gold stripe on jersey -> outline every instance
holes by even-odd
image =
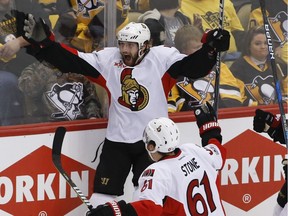
[[[247,55],[242,58],[237,60],[230,68],[234,75],[238,81],[240,88],[245,88],[245,95],[242,97],[246,98],[245,105],[251,106],[258,105],[265,105],[272,104],[276,103],[275,84],[274,85],[273,73],[267,62],[265,65],[264,70],[262,70],[254,63],[251,60]],[[283,86],[287,85],[287,79],[283,80],[279,80],[284,84],[281,87],[283,92],[284,90]],[[286,66],[278,64],[284,69]],[[283,95],[287,95],[287,92],[285,91]]]
[[[171,112],[181,111],[182,108],[185,102],[189,104],[189,108],[199,104],[202,104],[208,101],[209,103],[213,104],[214,100],[215,84],[215,77],[216,73],[212,70],[208,75],[202,78],[195,80],[191,80],[187,78],[183,78],[176,83],[177,88],[174,86],[170,92],[168,99],[168,110]],[[227,99],[233,99],[243,103],[244,100],[243,95],[244,88],[240,89],[239,84],[237,80],[233,75],[226,64],[222,63],[221,66],[221,74],[219,90],[220,97],[222,100]]]

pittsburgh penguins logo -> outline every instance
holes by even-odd
[[[121,84],[122,96],[118,98],[118,102],[122,105],[128,108],[132,111],[139,111],[143,109],[147,106],[149,98],[149,95],[147,89],[138,83],[136,79],[132,77],[132,72],[133,68],[126,68],[122,71],[121,78]]]
[[[273,104],[275,99],[275,89],[273,80],[273,76],[270,75],[264,78],[260,76],[256,76],[253,80],[252,83],[244,85],[250,94],[254,99],[255,100],[259,102],[257,103],[264,105]]]
[[[287,12],[281,11],[274,17],[270,17],[268,18],[271,28],[276,36],[278,40],[281,44],[283,47],[283,44],[287,42],[288,38],[288,17]]]
[[[102,10],[104,7],[104,3],[98,0],[77,0],[77,7],[76,14],[79,15],[81,13],[83,17],[89,17],[91,11],[96,9],[98,10]]]
[[[204,21],[210,26],[210,29],[214,29],[219,27],[219,12],[214,12],[208,11],[206,14],[202,15],[201,16]],[[227,18],[224,14],[223,21],[223,25],[225,28],[228,24],[226,20],[227,20]],[[209,29],[205,29],[205,31],[207,30]]]
[[[51,115],[52,118],[60,119],[75,120],[80,113],[81,115],[80,106],[84,101],[83,98],[83,84],[81,83],[76,82],[74,83],[68,83],[61,86],[57,83],[52,86],[51,90],[45,93],[45,95],[47,98],[59,112],[56,112]]]
[[[7,43],[7,42],[15,39],[16,38],[15,36],[17,33],[16,22],[16,18],[11,16],[7,15],[7,19],[1,20],[0,25],[0,43],[5,44],[3,43]]]
[[[190,107],[196,106],[203,103],[203,102],[208,101],[213,104],[214,92],[214,86],[215,78],[216,74],[215,71],[211,71],[206,77],[195,80],[190,81],[190,79],[186,77],[185,76],[183,81],[177,83],[177,86],[185,92],[190,97],[194,99],[188,102]]]

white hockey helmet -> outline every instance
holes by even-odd
[[[139,50],[143,46],[145,42],[150,40],[150,38],[151,34],[149,29],[146,24],[142,23],[131,22],[128,24],[119,31],[117,35],[117,40],[120,41],[129,42],[133,42],[138,43]]]
[[[163,153],[168,153],[174,151],[177,146],[179,145],[180,139],[180,135],[178,127],[173,121],[168,118],[162,117],[161,118],[157,118],[150,121],[144,130],[143,139],[147,150],[147,145],[150,141],[154,141],[155,145],[155,149],[154,151],[149,153],[154,153],[157,151]]]

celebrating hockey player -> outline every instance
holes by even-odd
[[[128,203],[122,200],[116,203],[116,201],[100,206],[88,213],[89,216],[109,216],[120,215],[124,216],[171,215],[187,216],[192,215],[214,215],[221,216],[225,215],[218,192],[216,182],[218,171],[223,166],[226,156],[226,150],[221,144],[222,140],[221,131],[214,111],[211,105],[207,101],[207,105],[205,104],[195,110],[195,114],[200,133],[202,140],[202,147],[192,143],[188,143],[180,145],[180,132],[177,126],[172,120],[163,117],[154,119],[149,122],[145,129],[143,137],[147,150],[152,160],[157,162],[148,167],[141,175],[139,181],[139,201]]]
[[[21,47],[27,46],[28,51],[41,60],[46,60],[64,72],[81,73],[106,88],[110,96],[110,102],[107,131],[94,182],[94,190],[90,200],[94,207],[112,200],[123,194],[124,184],[132,166],[134,187],[137,187],[140,174],[151,162],[148,158],[142,138],[144,128],[150,120],[159,117],[168,117],[167,104],[167,96],[170,89],[175,83],[177,77],[181,75],[195,79],[207,75],[216,62],[216,52],[228,50],[230,36],[228,31],[216,29],[206,33],[203,37],[204,44],[198,51],[188,56],[179,53],[177,49],[160,46],[149,48],[150,32],[147,26],[142,23],[130,23],[118,32],[117,37],[119,47],[107,48],[97,52],[85,53],[69,48],[65,48],[51,39],[53,35],[41,19],[36,22],[33,16],[29,14],[24,26],[25,34],[15,40],[14,50],[4,46],[0,48],[0,57],[13,54]],[[117,163],[117,169],[114,168]]]

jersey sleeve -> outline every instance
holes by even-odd
[[[144,215],[146,216],[161,215],[162,211],[162,206],[160,205],[155,204],[153,201],[149,200],[142,200],[140,201],[132,202],[130,203],[131,205],[137,213],[138,216]]]
[[[244,31],[244,29],[240,21],[239,17],[238,17],[233,4],[230,0],[224,3],[226,4],[225,6],[225,10],[228,14],[230,19],[231,19],[230,26],[231,24],[230,28],[231,32],[236,30],[243,31]]]
[[[170,76],[176,79],[179,75],[181,75],[189,78],[196,79],[206,76],[211,70],[215,64],[216,62],[216,55],[214,51],[213,52],[213,48],[206,44],[203,44],[202,48],[191,54],[176,62],[168,69],[168,74],[169,72]]]
[[[85,76],[96,78],[100,76],[100,75],[99,71],[88,62],[83,59],[83,55],[82,53],[81,57],[77,56],[81,53],[77,51],[66,46],[62,46],[62,45],[56,42],[51,42],[51,45],[47,46],[48,47],[43,48],[37,53],[35,55],[36,58],[41,60],[45,60],[56,67],[63,72],[66,73],[70,72],[75,73],[81,74]]]
[[[220,90],[220,94],[221,100],[227,100],[231,99],[235,100],[239,102],[239,106],[242,105],[243,101],[243,99],[242,95],[244,95],[244,89],[239,87],[239,84],[237,80],[233,75],[226,64],[222,63],[221,66],[221,71]]]
[[[150,165],[142,174],[139,180],[139,189],[138,193],[137,202],[132,204],[135,209],[139,215],[149,215],[152,209],[158,212],[162,211],[163,204],[163,200],[168,193],[171,183],[172,179],[169,168],[165,167],[168,165],[158,162],[157,163]]]
[[[164,73],[176,62],[180,61],[181,60],[186,56],[185,54],[181,54],[176,48],[172,47],[165,47],[162,45],[160,46],[158,46],[152,47],[150,51],[153,55],[153,60],[157,62],[158,64],[158,70],[163,72]]]
[[[107,47],[109,48],[103,48],[105,49],[95,52],[97,51],[95,51],[91,53],[78,52],[79,57],[83,59],[93,67],[103,76],[106,78],[110,75],[108,74],[112,71],[106,68],[109,68],[111,64],[112,66],[115,59],[121,59],[120,53],[117,48]]]
[[[212,161],[210,158],[210,160],[208,160],[212,162],[212,166],[217,170],[221,170],[225,162],[226,158],[226,150],[224,146],[216,139],[210,139],[209,142],[209,144],[203,148],[207,151],[206,157],[207,156],[211,158],[212,156]]]
[[[260,8],[255,8],[257,9],[252,10],[250,14],[248,26],[249,29],[255,26],[262,25],[263,25],[263,19],[262,15],[261,10]]]
[[[185,99],[180,96],[179,90],[176,84],[175,84],[170,91],[168,95],[168,112],[171,113],[177,112],[181,111],[181,107],[182,108],[185,101]]]

